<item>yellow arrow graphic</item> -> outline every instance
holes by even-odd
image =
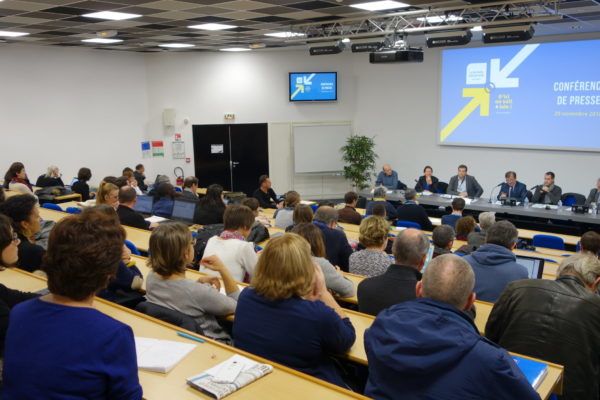
[[[486,88],[463,88],[462,97],[472,97],[471,101],[440,131],[440,140],[443,141],[479,106],[480,108],[479,116],[489,116],[489,112],[490,98],[489,93]]]
[[[296,87],[297,87],[296,91],[292,94],[291,99],[295,99],[294,98],[299,92],[304,93],[304,85],[300,84],[297,84]]]

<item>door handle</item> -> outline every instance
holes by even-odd
[[[232,161],[232,166],[234,167],[238,165],[240,163],[238,162]]]

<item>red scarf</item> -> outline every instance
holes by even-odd
[[[32,189],[32,185],[27,181],[23,179],[17,177],[13,177],[11,180],[11,182],[15,182],[20,183],[26,185],[29,189],[33,191]]]

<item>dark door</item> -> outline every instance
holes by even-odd
[[[234,191],[239,192],[243,192],[250,196],[258,186],[258,179],[260,175],[269,174],[268,151],[268,127],[265,122],[264,124],[239,124],[231,125],[231,153],[233,185]]]
[[[261,124],[194,125],[193,126],[193,142],[195,158],[195,171],[200,187],[206,187],[211,184],[217,183],[223,186],[225,190],[245,193],[250,196],[258,185],[258,177],[263,174],[268,174],[269,167],[268,158],[268,126],[265,122]]]

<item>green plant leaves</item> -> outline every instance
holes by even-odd
[[[342,159],[346,164],[344,167],[344,178],[350,180],[359,189],[363,189],[369,186],[372,174],[375,169],[375,161],[377,157],[374,151],[374,139],[366,136],[352,136],[346,139],[346,143],[340,150],[342,153]]]

